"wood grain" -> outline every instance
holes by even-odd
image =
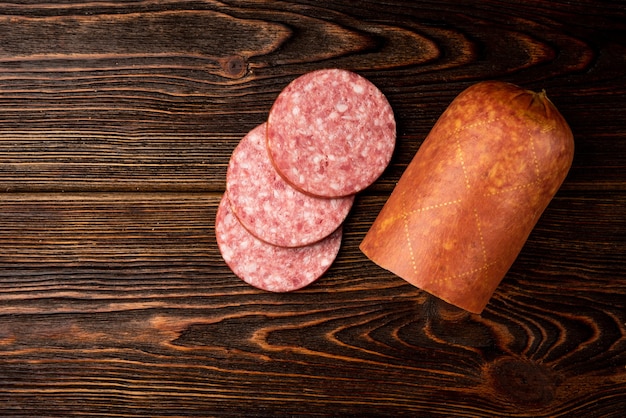
[[[9,417],[66,416],[294,416],[621,417],[626,406],[626,78],[626,7],[617,1],[453,2],[163,1],[143,0],[128,2],[0,2],[0,390],[0,415]],[[484,79],[505,80],[547,93],[570,123],[577,143],[573,168],[482,316],[472,315],[437,300],[369,262],[357,247],[411,158],[448,102],[467,86]],[[348,68],[367,77],[386,94],[396,114],[399,141],[391,165],[375,185],[358,196],[344,227],[344,240],[337,261],[320,281],[296,293],[272,294],[251,288],[232,274],[217,250],[213,225],[230,154],[242,136],[265,119],[275,97],[286,84],[302,73],[324,67]]]
[[[136,403],[148,409],[144,396],[165,415],[198,412],[231,413],[214,405],[215,399],[238,398],[238,411],[253,414],[299,414],[304,401],[309,414],[350,412],[355,405],[377,414],[398,414],[423,411],[468,416],[527,411],[551,416],[576,407],[599,414],[623,404],[626,352],[625,284],[620,279],[625,262],[612,259],[606,243],[616,247],[613,254],[626,252],[626,239],[606,229],[597,231],[595,204],[601,201],[605,217],[626,203],[623,192],[615,203],[569,195],[553,201],[554,212],[576,206],[580,238],[555,247],[554,220],[543,217],[517,263],[482,316],[470,315],[437,301],[368,263],[357,247],[378,208],[384,203],[384,196],[363,196],[348,222],[340,257],[325,277],[307,289],[291,294],[271,294],[250,288],[231,273],[216,253],[212,227],[219,196],[190,194],[141,194],[11,194],[5,197],[0,224],[2,310],[0,332],[2,383],[0,391],[6,413],[29,415],[34,396],[54,414],[68,413],[79,404],[81,411],[142,416],[130,406]],[[579,246],[594,256],[582,261],[562,254]]]
[[[478,79],[503,79],[536,89],[545,88],[578,135],[585,135],[579,158],[565,188],[582,190],[592,184],[614,189],[626,155],[624,142],[615,140],[615,124],[624,117],[621,99],[625,93],[621,68],[626,64],[623,30],[626,12],[618,7],[598,16],[590,29],[583,8],[554,11],[513,6],[498,11],[487,5],[471,14],[461,4],[429,8],[428,3],[401,9],[364,3],[361,7],[334,5],[335,8],[287,3],[266,6],[256,3],[229,6],[218,3],[166,3],[140,2],[128,5],[79,3],[64,7],[0,5],[0,28],[6,35],[0,54],[0,189],[11,191],[218,191],[224,188],[224,168],[235,144],[248,130],[264,121],[275,96],[293,77],[314,69],[331,66],[357,70],[377,84],[388,97],[396,113],[401,137],[392,167],[376,186],[388,192],[441,112],[460,91]],[[590,102],[598,112],[588,112]]]

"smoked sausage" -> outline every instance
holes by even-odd
[[[232,211],[226,191],[221,199],[216,216],[215,229],[218,246],[224,261],[241,280],[259,289],[274,292],[287,292],[300,289],[312,283],[324,274],[334,261],[340,248],[342,237],[342,227],[340,226],[326,238],[313,244],[302,247],[293,248],[274,246],[258,239],[242,226]]]
[[[572,163],[574,148],[573,135],[568,124],[544,92],[536,93],[505,82],[487,81],[475,84],[461,93],[443,113],[419,149],[360,245],[361,251],[374,262],[416,286],[447,302],[473,313],[481,313],[521,250],[538,219],[563,182]]]
[[[305,74],[292,81],[277,97],[269,113],[267,123],[267,145],[271,159],[278,173],[289,183],[297,189],[315,196],[337,198],[356,194],[373,183],[389,164],[395,146],[396,134],[396,124],[392,109],[383,93],[371,82],[355,73],[339,69],[322,69]]]
[[[289,185],[276,172],[269,158],[265,141],[266,124],[262,123],[243,137],[233,152],[228,166],[226,178],[226,187],[232,210],[245,228],[258,238],[272,245],[291,247],[305,246],[321,240],[336,230],[345,219],[353,204],[354,196],[339,198],[321,198],[302,193]]]

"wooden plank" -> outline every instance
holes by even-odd
[[[593,416],[610,416],[623,405],[626,385],[626,284],[623,280],[626,220],[622,217],[626,195],[561,193],[543,216],[522,253],[482,316],[471,315],[439,302],[368,261],[357,246],[386,199],[380,196],[361,195],[345,224],[345,236],[340,255],[328,274],[307,289],[289,294],[273,294],[253,289],[232,275],[220,257],[212,230],[219,194],[134,193],[42,194],[5,194],[0,213],[0,409],[6,415],[118,414],[126,416],[223,415],[338,415],[361,411],[379,415],[424,413],[460,416],[491,416],[505,413],[520,416],[557,416],[564,411],[583,410]]]
[[[549,4],[494,6],[488,4],[473,8],[451,2],[435,6],[425,3],[354,7],[350,2],[311,6],[284,2],[269,6],[255,2],[232,5],[215,2],[139,2],[128,4],[81,2],[72,4],[0,5],[0,29],[4,35],[0,59],[0,191],[119,191],[217,192],[223,190],[225,168],[233,148],[246,132],[264,121],[275,97],[293,78],[308,71],[331,66],[357,71],[374,81],[389,98],[398,119],[398,147],[390,168],[374,188],[388,193],[434,123],[453,97],[476,80],[495,78],[513,82],[535,89],[545,89],[574,128],[578,154],[565,188],[573,191],[597,187],[622,191],[621,174],[626,163],[626,145],[620,138],[626,114],[622,101],[625,91],[626,46],[621,35],[626,29],[625,8],[593,5],[594,19],[590,24],[587,7],[552,8]]]

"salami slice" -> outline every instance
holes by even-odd
[[[383,93],[368,80],[354,73],[338,69],[328,69],[310,72],[292,81],[278,96],[270,111],[268,118],[267,144],[272,162],[281,176],[298,189],[316,196],[337,197],[355,194],[372,184],[382,173],[389,163],[395,146],[396,126],[392,109]]]
[[[337,229],[345,219],[353,204],[354,196],[339,198],[321,198],[305,194],[292,187],[279,176],[269,159],[265,139],[266,124],[261,124],[249,132],[240,142],[232,154],[227,171],[226,185],[231,208],[243,226],[256,237],[273,245],[289,247],[305,246],[321,240]]]
[[[218,246],[224,260],[234,273],[245,282],[257,288],[274,292],[287,292],[302,288],[312,283],[324,274],[336,258],[341,244],[342,234],[341,226],[334,232],[326,238],[309,246],[293,248],[274,246],[258,239],[244,228],[231,210],[227,193],[222,196],[216,217],[216,235]]]

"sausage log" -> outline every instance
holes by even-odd
[[[517,257],[538,219],[563,182],[572,163],[574,148],[573,136],[568,124],[544,92],[536,93],[508,83],[489,81],[473,85],[459,95],[438,120],[404,173],[360,246],[363,253],[376,263],[418,287],[450,303],[473,313],[481,313],[499,284]]]

